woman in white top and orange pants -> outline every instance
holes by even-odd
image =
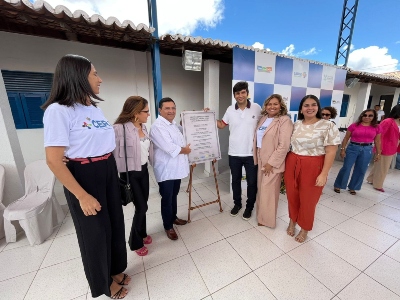
[[[297,223],[302,229],[295,239],[299,242],[304,242],[307,236],[308,231],[312,230],[316,206],[318,202],[324,186],[326,184],[328,173],[333,163],[337,150],[337,146],[340,142],[339,131],[332,122],[322,119],[319,99],[313,95],[307,95],[301,100],[298,113],[298,121],[295,122],[293,133],[291,139],[291,150],[286,159],[286,167],[284,177],[288,199],[290,223],[287,230],[287,234],[291,236],[295,236],[295,227]]]
[[[131,96],[125,102],[123,108],[114,125],[116,147],[113,153],[116,159],[117,167],[121,177],[125,180],[127,179],[126,169],[128,169],[128,175],[133,194],[133,202],[135,209],[129,240],[128,242],[131,250],[136,252],[140,256],[145,256],[148,252],[148,248],[143,244],[150,244],[152,240],[151,236],[147,235],[146,224],[146,213],[148,208],[149,188],[149,182],[148,163],[149,159],[152,155],[152,147],[145,124],[149,116],[149,108],[147,100],[139,96]],[[125,141],[126,138],[126,154],[127,160],[125,160]],[[125,139],[124,138],[124,125],[125,127]]]

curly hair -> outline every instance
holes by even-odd
[[[336,108],[329,106],[322,108],[322,110],[327,110],[331,113],[331,117],[329,118],[334,119],[335,119],[337,115],[337,111]]]
[[[287,107],[281,95],[279,94],[272,94],[265,100],[263,105],[262,108],[261,114],[264,115],[268,115],[266,108],[270,100],[274,99],[275,98],[278,100],[281,107],[281,108],[277,116],[286,115],[287,115],[288,111],[287,112]]]

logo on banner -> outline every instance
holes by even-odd
[[[260,72],[265,72],[270,73],[274,70],[273,69],[272,67],[265,67],[257,65],[257,71]]]
[[[307,77],[307,72],[298,72],[296,71],[293,73],[294,77],[305,78]]]
[[[327,74],[323,75],[323,80],[330,83],[333,82],[333,76],[331,75],[325,75]]]
[[[288,97],[282,97],[282,98],[286,105],[288,102]]]

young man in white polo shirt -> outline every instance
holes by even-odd
[[[377,119],[379,124],[385,117],[385,113],[382,109],[381,111],[381,106],[379,105],[375,105],[374,108],[377,114]]]
[[[245,166],[247,185],[247,198],[246,208],[243,214],[243,219],[247,220],[250,219],[256,198],[257,188],[257,165],[254,164],[253,155],[253,137],[261,112],[261,107],[256,103],[250,102],[248,99],[249,91],[247,82],[242,81],[235,84],[233,88],[233,93],[236,103],[228,107],[222,120],[217,120],[217,124],[218,128],[222,129],[229,125],[230,136],[229,134],[229,165],[231,170],[234,207],[231,211],[231,216],[237,216],[242,207],[241,191],[242,167]]]

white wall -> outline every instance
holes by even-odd
[[[123,104],[127,97],[133,95],[140,95],[149,100],[149,88],[146,53],[142,52],[105,47],[66,41],[0,32],[0,69],[22,71],[54,73],[55,67],[59,59],[66,54],[78,54],[86,57],[92,61],[103,81],[99,97],[106,100],[99,105],[110,122],[114,121],[120,112]],[[26,164],[39,159],[44,159],[43,136],[43,129],[27,129],[23,130],[17,130],[19,139]]]
[[[373,106],[379,104],[381,95],[394,95],[395,91],[395,87],[390,87],[378,85],[373,85],[372,84],[370,96],[371,94],[373,97],[371,104],[371,108],[375,107]],[[397,101],[397,98],[396,100],[393,101]]]
[[[231,105],[232,101],[232,84],[233,72],[232,68],[233,68],[232,64],[220,63],[220,93],[219,114],[218,119],[222,119],[222,118],[225,113],[227,108]],[[229,143],[229,130],[227,127],[224,129],[219,131],[219,135],[221,151],[222,155],[227,155],[228,151]]]
[[[340,118],[340,122],[339,127],[347,127],[353,123],[358,116],[354,116],[356,106],[357,98],[360,87],[360,83],[357,83],[353,88],[349,88],[345,87],[344,94],[350,95],[350,100],[346,117]],[[375,104],[379,104],[380,96],[383,95],[394,95],[395,91],[395,87],[385,86],[373,84],[371,88],[371,92],[370,93],[373,97],[371,104],[372,109]]]
[[[154,101],[151,68],[151,61],[149,53],[79,43],[24,35],[0,32],[0,69],[20,71],[41,72],[54,73],[55,67],[59,59],[66,54],[78,54],[86,57],[92,61],[103,81],[99,96],[105,100],[99,104],[108,120],[113,123],[121,110],[124,102],[130,95],[139,95],[149,100],[152,111],[154,112]],[[171,97],[177,103],[177,121],[182,110],[203,110],[204,80],[204,72],[185,71],[182,66],[181,58],[161,55],[163,97]],[[21,129],[17,131],[23,155],[26,164],[36,160],[45,158],[43,143],[43,129]],[[220,63],[220,119],[230,103],[231,99],[232,65]],[[221,152],[227,152],[229,130],[220,131]],[[148,125],[152,125],[150,117]]]

